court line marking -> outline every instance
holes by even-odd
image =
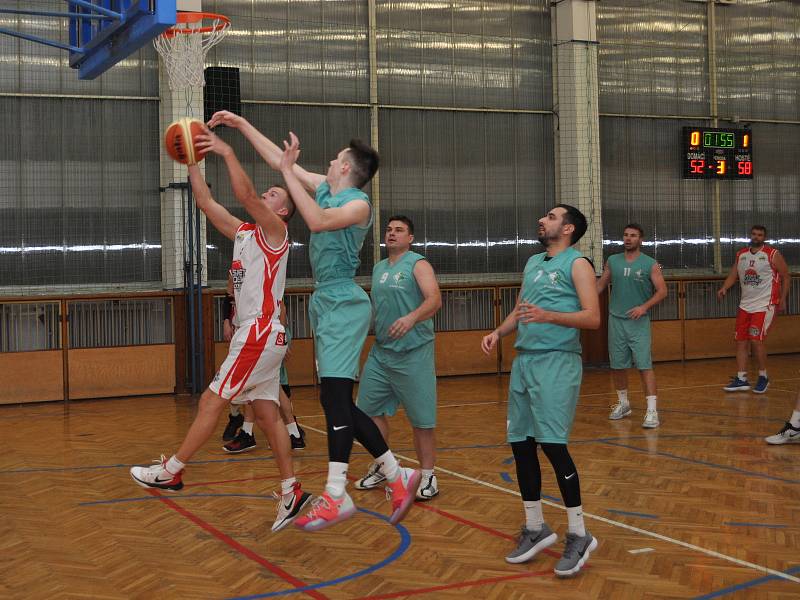
[[[779,579],[779,578],[772,575],[756,579],[724,588],[713,592],[695,597],[694,600],[709,600],[737,592],[749,588],[758,586],[765,583]],[[785,570],[787,574],[800,573],[800,566]]]
[[[786,573],[727,555],[667,536],[598,515],[584,511],[584,517],[614,526],[669,543],[741,566],[800,584],[800,579]],[[521,497],[520,492],[438,466],[435,466],[436,470],[454,477],[511,495]],[[542,503],[566,511],[566,507],[542,498]],[[420,464],[417,460],[408,456],[396,454],[396,456],[406,461]],[[307,425],[306,428],[326,436],[327,432]]]
[[[653,552],[654,550],[653,548],[645,547],[646,548],[642,548],[630,550],[629,549],[628,553],[633,554],[639,554]]]

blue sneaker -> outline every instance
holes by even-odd
[[[759,376],[756,385],[753,387],[752,392],[758,394],[762,394],[766,392],[768,388],[769,384],[769,379],[765,376]]]
[[[724,391],[729,392],[747,391],[750,390],[750,384],[745,380],[739,379],[738,376],[734,376],[729,383],[723,389]]]

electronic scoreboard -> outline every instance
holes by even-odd
[[[753,179],[752,145],[752,134],[750,129],[736,129],[683,127],[683,178],[692,179]]]

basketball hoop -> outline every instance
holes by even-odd
[[[171,90],[184,90],[190,87],[204,86],[204,60],[208,51],[225,37],[230,27],[230,21],[228,17],[219,14],[203,12],[178,12],[175,26],[168,29],[154,40],[155,48],[162,57],[167,70]]]

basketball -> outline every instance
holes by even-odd
[[[197,150],[194,145],[194,137],[204,132],[203,124],[200,120],[188,117],[184,117],[174,122],[168,126],[165,136],[165,146],[168,153],[175,161],[188,165],[193,165],[204,159],[206,153]]]

